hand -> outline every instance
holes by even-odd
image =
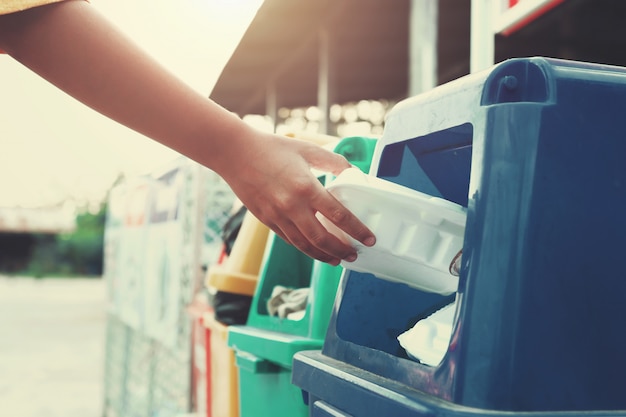
[[[368,246],[375,244],[375,238],[369,229],[329,193],[311,171],[311,167],[337,175],[342,171],[351,166],[343,156],[331,152],[317,145],[305,141],[267,134],[261,136],[256,132],[244,141],[248,145],[239,148],[239,154],[234,154],[223,164],[227,170],[222,169],[220,173],[245,205],[255,216],[285,240],[313,258],[335,265],[342,260],[355,261],[357,254],[354,248],[342,242],[326,230],[315,216],[316,212],[320,212],[352,237]],[[229,142],[230,149],[236,149],[235,141]]]
[[[371,246],[376,240],[370,231],[326,190],[312,173],[311,168],[338,174],[351,165],[342,157],[311,143],[256,131],[228,111],[187,86],[142,51],[85,2],[69,1],[34,8],[0,17],[0,48],[67,93],[108,117],[177,151],[212,169],[224,178],[241,200],[254,215],[284,239],[312,257],[336,265],[343,259],[350,261],[356,259],[356,250],[342,242],[324,228],[314,215],[319,212],[364,245]]]

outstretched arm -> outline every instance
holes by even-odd
[[[167,71],[124,36],[89,4],[81,1],[67,1],[0,16],[0,47],[24,65],[72,96],[106,116],[183,154],[212,169],[224,178],[248,209],[279,235],[310,256],[335,265],[342,259],[352,260],[356,258],[355,250],[328,233],[314,216],[319,211],[356,239],[367,245],[374,244],[374,236],[358,219],[328,193],[311,172],[311,167],[337,174],[350,165],[343,157],[309,143],[255,130],[231,113],[189,87]]]

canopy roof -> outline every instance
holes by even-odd
[[[319,55],[319,29],[325,27],[328,31],[331,41],[329,55],[335,71],[334,86],[334,101],[347,102],[365,98],[376,99],[405,96],[407,90],[408,68],[409,0],[380,1],[376,0],[265,0],[233,55],[225,67],[210,97],[227,108],[240,114],[265,114],[265,96],[267,85],[274,83],[280,106],[291,107],[308,106],[317,102]]]
[[[210,97],[228,109],[241,115],[266,113],[266,91],[273,84],[277,95],[277,106],[291,108],[315,105],[318,101],[319,39],[320,27],[328,31],[331,45],[329,54],[334,70],[332,102],[343,103],[365,99],[401,99],[407,97],[409,81],[409,24],[412,0],[265,0],[218,80]],[[537,55],[611,64],[626,65],[626,56],[621,52],[626,45],[622,21],[626,16],[626,0],[567,0],[509,37],[496,36],[496,62],[512,57]],[[440,84],[469,73],[470,45],[470,0],[438,0],[437,43],[437,77]]]

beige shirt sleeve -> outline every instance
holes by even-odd
[[[0,0],[0,15],[5,14],[22,11],[30,8],[63,1],[66,0]]]

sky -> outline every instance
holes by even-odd
[[[54,205],[67,201],[79,206],[101,202],[120,172],[128,177],[144,174],[158,168],[177,156],[173,151],[108,119],[83,105],[40,78],[9,57],[0,55],[0,207],[33,207]],[[143,48],[184,81],[205,96],[209,95],[223,68],[263,0],[91,0],[91,4]]]

